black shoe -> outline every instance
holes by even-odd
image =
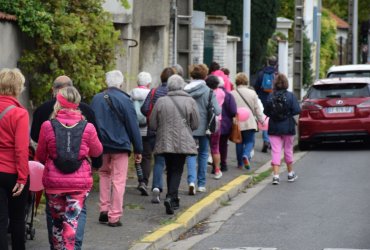
[[[269,147],[269,143],[265,142],[264,141],[263,146],[261,151],[264,153],[267,153],[267,151]]]
[[[112,223],[108,223],[108,226],[113,227],[121,227],[122,225],[123,224],[119,221]]]
[[[228,171],[228,167],[225,165],[226,166],[221,165],[221,172],[225,172]]]
[[[173,209],[175,210],[179,209],[179,205],[180,199],[178,198],[174,198],[171,200]]]
[[[164,202],[164,204],[166,208],[166,213],[169,214],[174,214],[174,208],[172,204],[171,198],[166,198]]]
[[[149,195],[146,184],[143,182],[141,182],[138,187],[138,189],[141,193],[142,196],[149,196]]]
[[[215,174],[215,166],[213,164],[212,167],[211,174]]]
[[[100,212],[99,221],[99,223],[106,224],[104,223],[108,223],[108,212]]]

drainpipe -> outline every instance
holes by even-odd
[[[173,53],[172,60],[172,65],[176,65],[177,63],[177,26],[178,26],[177,19],[177,0],[172,0],[171,3],[171,19],[173,27],[173,31],[172,52]]]

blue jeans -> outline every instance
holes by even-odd
[[[78,225],[75,237],[75,250],[80,250],[82,249],[82,245],[84,234],[84,230],[86,222],[86,202],[81,212],[78,221]],[[51,250],[54,250],[52,240],[52,219],[50,209],[48,204],[48,200],[46,195],[45,194],[46,204],[45,210],[46,214],[47,226],[48,234],[48,238]]]
[[[163,189],[163,175],[165,164],[165,159],[163,155],[155,155],[154,158],[155,161],[153,169],[153,176],[152,185],[152,189],[157,188],[159,188],[162,193]]]
[[[199,145],[198,150],[198,155],[196,156],[189,156],[187,157],[188,179],[187,177],[188,184],[197,182],[198,187],[204,187],[206,186],[206,182],[207,164],[209,152],[208,151],[209,145],[209,141],[208,137],[205,135],[203,136],[194,136],[194,140],[198,140]],[[198,163],[198,172],[196,169],[197,161]]]
[[[250,154],[254,147],[255,141],[255,131],[254,129],[252,130],[245,130],[241,131],[242,137],[242,143],[240,143],[236,144],[236,150],[237,156],[238,166],[242,166],[244,165],[243,161],[243,157],[248,157],[248,160],[251,160]]]
[[[269,139],[268,132],[267,130],[262,130],[262,134],[263,142],[265,142],[269,143]]]

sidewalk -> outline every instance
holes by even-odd
[[[98,192],[92,191],[87,201],[87,222],[85,228],[85,232],[83,245],[83,249],[93,250],[98,249],[116,250],[129,249],[159,249],[162,244],[174,239],[201,220],[206,218],[216,210],[220,205],[221,201],[227,201],[228,197],[233,197],[244,187],[248,184],[249,177],[245,174],[251,173],[263,165],[270,160],[270,153],[261,153],[262,144],[261,133],[257,133],[256,137],[255,154],[251,162],[252,166],[251,171],[237,169],[237,167],[234,143],[230,142],[229,147],[228,165],[229,171],[225,172],[223,176],[220,180],[213,180],[210,167],[208,168],[206,193],[198,193],[194,196],[188,196],[187,173],[185,166],[179,191],[180,203],[180,209],[175,211],[175,215],[166,215],[163,203],[165,192],[161,194],[162,202],[159,204],[151,204],[151,197],[141,196],[139,192],[136,188],[137,184],[135,173],[129,173],[124,200],[124,214],[121,220],[124,226],[114,228],[104,225],[98,223],[99,210],[98,206],[99,198]],[[35,219],[36,236],[34,240],[27,241],[26,248],[32,250],[49,249],[47,237],[46,221],[44,211],[40,210]],[[211,193],[221,187],[224,187],[219,191]],[[182,221],[181,225],[177,223],[180,219]],[[164,225],[169,225],[166,229]],[[201,200],[202,202],[196,203]]]

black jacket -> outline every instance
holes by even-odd
[[[55,98],[45,102],[38,107],[33,114],[33,119],[31,127],[31,139],[36,142],[38,142],[41,126],[45,121],[49,120],[50,116],[54,110],[54,106],[56,102]],[[83,116],[85,116],[86,120],[91,123],[93,124],[97,131],[99,139],[101,138],[100,136],[99,129],[98,131],[94,113],[90,107],[90,106],[85,103],[81,102],[79,106],[79,108],[81,111]],[[101,167],[102,163],[102,156],[100,156],[96,158],[92,158],[92,167],[97,168]]]

